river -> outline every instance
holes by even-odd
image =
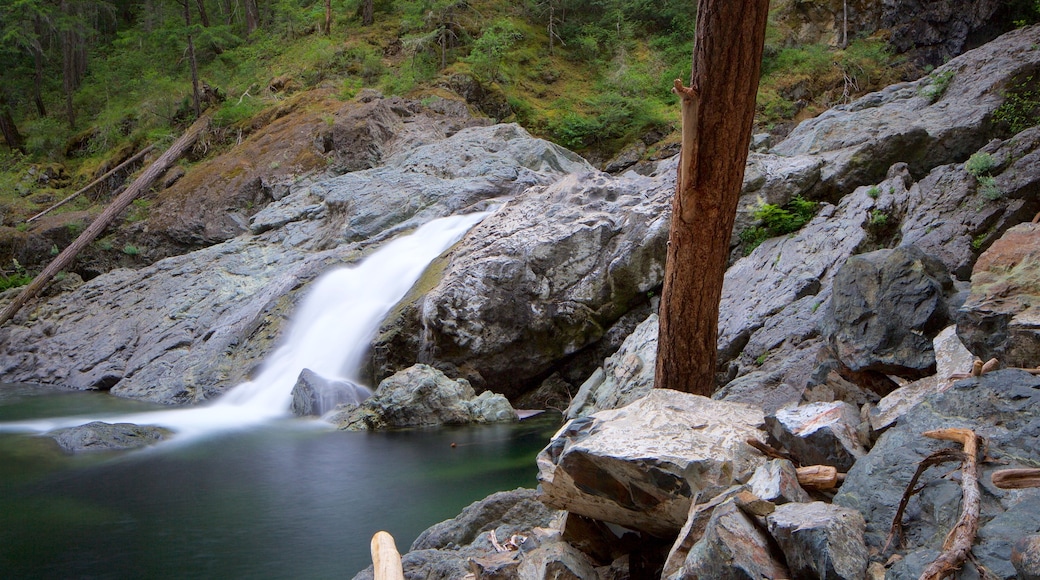
[[[50,437],[0,432],[0,578],[349,578],[370,563],[369,540],[380,528],[391,532],[403,553],[422,529],[458,514],[464,506],[494,491],[535,486],[535,457],[559,423],[559,416],[545,415],[515,424],[374,433],[340,432],[303,419],[285,419],[238,432],[225,432],[137,452],[71,456],[62,452]],[[0,386],[0,421],[21,420],[75,409],[101,413],[141,410],[145,405],[97,393],[61,393],[25,387]]]

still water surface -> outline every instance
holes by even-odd
[[[81,456],[66,456],[49,437],[0,432],[0,578],[349,578],[370,563],[369,540],[380,528],[391,532],[403,552],[424,528],[458,514],[462,507],[493,492],[536,485],[534,458],[559,424],[559,416],[542,416],[511,425],[358,434],[330,430],[315,422],[287,419],[248,429],[137,452]],[[0,422],[64,415],[146,411],[155,407],[96,393],[62,393],[0,385]]]

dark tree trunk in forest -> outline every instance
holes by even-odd
[[[17,150],[24,153],[22,138],[14,122],[5,96],[0,95],[0,134],[2,134],[7,145],[13,150]]]
[[[34,69],[33,100],[40,117],[46,117],[47,113],[42,98],[42,86],[44,78],[44,68],[45,62],[43,48],[41,43],[43,36],[43,23],[41,17],[37,16],[34,20],[34,30],[38,45],[34,47],[32,51],[34,60]]]
[[[204,0],[196,0],[201,24],[203,26],[208,28],[210,25],[210,21],[204,4]]]
[[[244,0],[244,8],[246,23],[246,36],[250,35],[259,27],[259,10],[255,0]]]
[[[201,115],[201,102],[198,77],[197,65],[191,29],[191,19],[190,2],[187,0],[183,0],[183,4],[187,35],[187,45],[190,69],[192,80],[192,89],[193,106],[196,119]]]
[[[718,312],[731,235],[751,137],[768,10],[768,0],[699,0],[691,86],[685,88],[678,79],[675,84],[682,106],[682,146],[676,192],[673,202],[664,286],[662,295],[655,386],[709,396],[715,389]]]
[[[363,0],[362,7],[362,25],[367,26],[374,24],[374,0]]]
[[[68,2],[63,0],[59,7],[61,13],[72,22],[63,29],[60,35],[61,39],[63,63],[63,86],[66,103],[66,114],[70,128],[75,128],[76,120],[73,99],[74,92],[79,86],[86,69],[87,59],[86,46],[81,29],[82,24],[78,22],[78,16],[75,12],[75,7]]]
[[[331,35],[332,11],[331,4],[331,0],[325,0],[325,21],[324,32],[326,36]]]

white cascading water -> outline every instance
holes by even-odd
[[[488,213],[474,213],[438,219],[425,224],[409,235],[399,237],[385,244],[359,264],[328,272],[317,280],[298,311],[282,344],[264,363],[256,379],[237,385],[212,404],[191,408],[102,417],[69,417],[0,424],[0,430],[43,432],[97,420],[163,426],[175,430],[184,437],[249,426],[289,415],[292,390],[302,370],[308,368],[325,378],[356,381],[360,363],[379,324],[391,308],[402,299],[430,262],[458,240]]]

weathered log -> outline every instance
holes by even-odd
[[[922,573],[920,580],[939,580],[957,570],[969,556],[978,527],[981,504],[977,473],[978,438],[973,430],[960,428],[951,428],[925,432],[923,435],[930,438],[961,443],[963,447],[963,460],[961,469],[962,509],[960,517],[945,539],[941,553]]]
[[[149,145],[130,158],[124,161],[89,184],[39,213],[27,219],[25,223],[30,223],[36,220],[54,210],[64,205],[78,196],[89,190],[118,171],[139,159],[154,148],[154,145]]]
[[[815,490],[829,490],[835,488],[840,480],[839,474],[836,467],[825,465],[814,465],[812,466],[798,467],[796,470],[798,477],[798,482],[803,488]]]
[[[402,561],[393,538],[388,532],[378,531],[371,540],[371,550],[374,572],[374,580],[404,580]]]
[[[997,487],[1003,489],[1019,489],[1040,487],[1040,469],[1034,468],[1021,468],[1019,469],[1007,469],[995,471],[991,477],[993,484]]]
[[[55,275],[72,262],[76,255],[102,233],[119,214],[128,207],[137,196],[146,191],[153,183],[161,175],[194,144],[196,140],[209,124],[212,114],[208,112],[202,116],[155,161],[92,222],[84,230],[76,240],[62,251],[48,266],[44,268],[0,314],[0,326],[11,319],[26,302],[37,295]]]

